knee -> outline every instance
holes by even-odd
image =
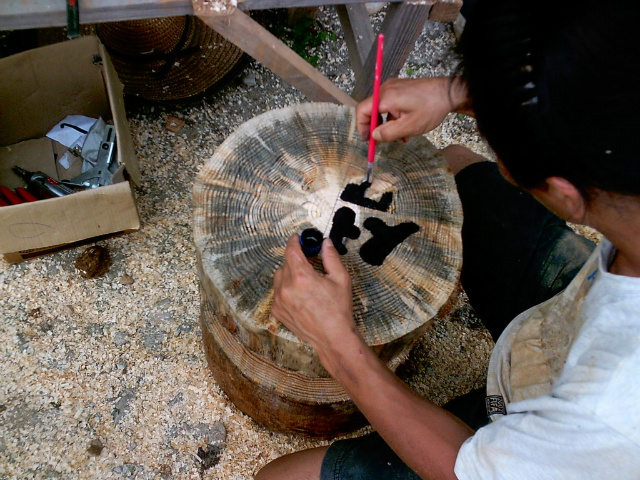
[[[450,145],[440,150],[440,152],[443,156],[452,172],[455,175],[466,167],[474,163],[488,161],[488,159],[480,155],[461,145],[455,144],[454,145]]]
[[[297,452],[280,457],[272,461],[266,465],[254,476],[254,480],[284,480],[319,479],[323,459],[328,447],[317,447]]]

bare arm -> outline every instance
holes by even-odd
[[[458,77],[433,77],[417,79],[390,79],[381,86],[379,112],[387,114],[387,122],[377,127],[373,134],[374,139],[379,142],[388,142],[408,137],[420,135],[432,130],[441,124],[448,113],[455,112],[473,115],[465,83]],[[363,139],[368,140],[373,98],[369,97],[358,104],[356,108],[357,128]]]
[[[308,263],[299,246],[297,236],[289,238],[285,255],[285,264],[274,276],[275,297],[272,312],[274,316],[315,349],[322,363],[331,375],[340,383],[372,425],[402,459],[424,479],[456,479],[453,471],[457,454],[461,444],[474,433],[463,423],[442,409],[415,394],[386,367],[366,344],[357,330],[352,315],[352,299],[350,278],[330,240],[325,240],[322,249],[322,257],[327,275],[321,275]]]

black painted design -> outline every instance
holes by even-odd
[[[371,183],[366,181],[359,185],[355,184],[348,184],[342,193],[340,198],[344,201],[358,205],[366,208],[373,209],[385,212],[389,210],[393,197],[393,192],[385,192],[379,201],[375,201],[365,196],[365,192],[371,185]]]
[[[355,221],[356,215],[354,211],[347,207],[342,207],[335,212],[333,219],[333,224],[329,236],[334,246],[340,255],[343,255],[347,253],[347,249],[342,242],[344,238],[357,239],[360,235],[360,229],[355,226]]]
[[[360,256],[365,262],[375,266],[382,265],[387,256],[392,252],[394,248],[405,240],[411,235],[419,231],[420,227],[413,222],[404,222],[398,225],[389,227],[383,220],[371,217],[366,219],[363,226],[374,235],[360,248]]]

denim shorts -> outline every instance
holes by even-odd
[[[373,433],[360,437],[336,442],[331,445],[324,457],[320,476],[320,480],[358,480],[373,479],[396,480],[421,480],[418,476],[397,456],[377,433]]]

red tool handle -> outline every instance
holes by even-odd
[[[17,189],[16,187],[16,193],[24,200],[28,202],[38,201],[39,199],[26,189],[22,187],[18,187]]]
[[[5,186],[0,186],[0,192],[5,199],[12,205],[16,205],[19,204],[24,203],[24,200],[21,198],[14,192],[9,188]]]
[[[380,88],[382,74],[383,52],[384,34],[378,34],[377,51],[374,79],[373,92],[373,100],[370,127],[370,132],[368,154],[368,162],[373,164],[375,157],[375,153],[376,143],[372,136],[373,132],[378,125]]]
[[[8,203],[4,200],[1,198],[0,199],[0,207],[9,206],[9,203]]]

